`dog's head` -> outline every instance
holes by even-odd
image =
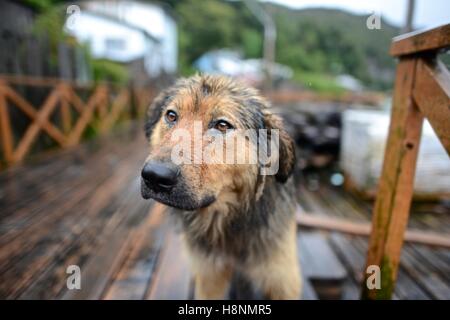
[[[149,140],[150,153],[143,167],[141,189],[143,198],[152,198],[167,205],[184,210],[193,210],[206,207],[218,200],[223,204],[246,202],[252,199],[242,197],[258,197],[266,182],[266,175],[272,174],[278,183],[284,183],[293,171],[295,156],[293,142],[284,130],[281,119],[270,112],[267,102],[254,90],[225,77],[198,75],[187,79],[181,79],[171,87],[160,93],[149,108],[146,126],[146,134]],[[271,173],[268,167],[275,168]],[[265,156],[265,162],[260,159]]]

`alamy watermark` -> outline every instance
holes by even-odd
[[[80,16],[81,12],[81,10],[79,6],[77,5],[69,5],[66,10],[67,18],[66,22],[66,26],[68,29],[72,29],[75,27],[76,19]]]
[[[368,276],[366,280],[366,285],[369,290],[377,289],[377,290],[381,289],[381,271],[379,266],[377,265],[369,265],[366,270],[366,273]]]
[[[229,130],[225,133],[221,133],[214,129],[210,129],[203,132],[202,121],[194,121],[193,130],[189,130],[182,128],[175,129],[171,135],[171,142],[174,143],[171,150],[171,159],[173,163],[177,165],[186,164],[215,164],[258,164],[260,168],[260,175],[275,175],[279,169],[279,159],[280,135],[279,130],[273,129],[269,131],[265,129],[255,130],[251,129],[245,130]]]
[[[69,274],[69,275],[66,281],[66,285],[69,290],[80,290],[81,288],[81,270],[79,266],[77,265],[69,265],[66,270],[66,273]]]
[[[381,14],[373,12],[367,19],[366,22],[366,27],[370,30],[379,30],[382,28],[381,25]]]

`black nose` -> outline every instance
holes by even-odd
[[[144,182],[148,187],[157,191],[167,191],[171,189],[177,182],[179,172],[178,168],[174,165],[169,163],[153,162],[147,162],[141,172],[141,175]]]

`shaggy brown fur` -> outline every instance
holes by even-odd
[[[152,198],[174,208],[173,217],[180,223],[183,240],[190,257],[196,283],[196,298],[224,298],[228,292],[232,275],[235,271],[243,275],[269,299],[296,299],[300,297],[301,284],[296,245],[295,200],[291,175],[295,161],[293,142],[285,132],[280,118],[271,113],[267,102],[254,90],[227,78],[215,76],[196,76],[186,79],[181,79],[175,85],[161,93],[149,108],[146,131],[150,144],[150,153],[146,162],[171,163],[171,152],[175,143],[171,138],[171,131],[182,128],[193,134],[193,121],[201,121],[204,131],[215,128],[218,121],[225,119],[235,129],[280,129],[279,158],[279,172],[272,176],[260,176],[260,164],[182,164],[176,167],[179,173],[176,185],[168,192],[151,189],[151,182],[142,183],[142,194],[144,198]],[[247,139],[246,150],[259,147],[254,139]],[[167,121],[168,111],[176,113],[176,121]]]

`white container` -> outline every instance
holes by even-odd
[[[390,118],[390,113],[385,111],[352,110],[348,110],[343,113],[340,165],[346,175],[352,182],[354,187],[361,191],[371,193],[376,189],[381,171]],[[428,196],[450,194],[450,159],[434,132],[428,121],[424,121],[415,178],[414,191],[415,195]]]

